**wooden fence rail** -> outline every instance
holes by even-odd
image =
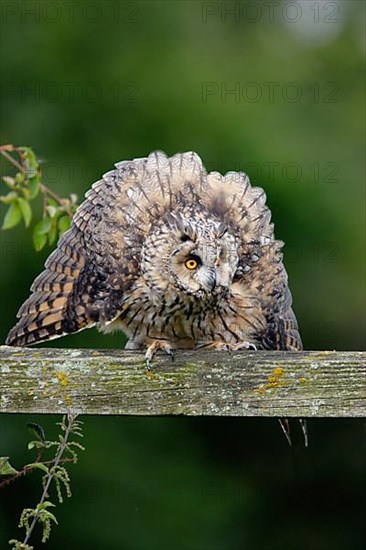
[[[17,348],[0,346],[0,411],[8,413],[53,413],[76,412],[83,414],[159,415],[307,417],[366,417],[366,352],[280,352],[246,351],[239,352],[185,351],[177,352],[174,363],[169,356],[159,355],[155,358],[151,374],[145,370],[143,354],[131,351],[39,348]]]

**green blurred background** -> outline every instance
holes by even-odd
[[[279,239],[285,240],[285,260],[305,349],[364,350],[365,344],[364,29],[364,2],[348,0],[341,2],[207,2],[193,1],[91,2],[3,1],[1,5],[1,73],[2,143],[32,146],[43,161],[43,180],[62,196],[75,191],[81,198],[90,185],[118,161],[143,156],[158,148],[169,154],[195,149],[211,171],[245,170],[254,184],[265,187]],[[309,420],[310,448],[304,449],[295,425],[295,446],[289,448],[275,420],[259,419],[85,417],[85,452],[71,469],[73,497],[55,510],[60,526],[53,529],[47,548],[119,548],[129,550],[236,550],[241,548],[300,549],[359,549],[364,543],[366,456],[364,420]],[[29,230],[19,228],[1,234],[1,342],[15,321],[15,315],[50,251],[34,253]],[[49,439],[56,435],[55,416],[0,416],[0,455],[11,455],[14,467],[29,462],[26,422],[41,422]],[[41,486],[36,473],[1,491],[0,549],[17,534],[17,521],[22,508],[35,505]],[[55,342],[56,347],[121,347],[121,335],[100,335],[93,329]]]

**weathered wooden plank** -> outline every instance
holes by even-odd
[[[145,370],[143,354],[129,351],[38,348],[16,348],[1,346],[0,351],[0,411],[11,413],[63,413],[69,411],[85,414],[250,416],[293,417],[366,417],[366,352],[280,352],[244,351],[232,353],[209,351],[177,351],[174,363],[169,356],[157,355],[151,374]]]

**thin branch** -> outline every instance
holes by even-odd
[[[1,489],[23,475],[33,472],[37,469],[33,466],[29,467],[25,466],[15,474],[0,482],[0,489]],[[55,459],[54,459],[46,461],[42,461],[36,460],[35,463],[40,463],[46,465],[53,464]],[[66,458],[62,458],[60,462],[61,464],[69,462],[74,462],[73,458],[64,457]]]
[[[26,172],[25,168],[14,159],[11,155],[1,148],[0,149],[0,153],[14,166],[20,171],[24,173],[26,173]]]
[[[62,206],[69,217],[72,218],[73,214],[71,209],[68,204],[68,200],[66,200],[50,189],[46,184],[40,183],[39,188],[44,197],[43,206],[44,215],[46,211],[46,197],[47,195],[54,199],[58,204]],[[23,154],[21,150],[11,145],[7,145],[3,146],[0,146],[0,154],[4,156],[15,168],[27,176],[27,171],[25,167],[16,160],[8,151],[16,152],[23,160]]]
[[[40,501],[37,506],[43,504],[47,497],[49,488],[53,479],[55,470],[61,461],[62,457],[67,445],[68,439],[72,430],[73,424],[77,416],[77,415],[68,414],[67,417],[68,422],[63,439],[60,445],[59,450],[54,460],[54,464],[50,469],[47,475],[47,479],[44,488]],[[29,540],[34,528],[38,521],[40,515],[35,514],[29,529],[26,534],[23,545],[27,544]]]
[[[74,216],[73,215],[72,211],[70,209],[67,204],[67,201],[59,196],[44,184],[40,182],[39,187],[44,196],[47,194],[59,203],[65,210],[70,217]]]

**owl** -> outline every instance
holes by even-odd
[[[18,312],[19,321],[7,337],[6,344],[23,346],[45,341],[95,326],[105,332],[122,330],[128,338],[126,349],[144,349],[148,366],[156,351],[160,349],[172,355],[175,349],[233,349],[301,350],[302,345],[297,322],[291,306],[292,300],[282,259],[282,242],[275,239],[273,226],[264,191],[260,188],[251,186],[248,176],[242,172],[207,173],[198,155],[192,152],[177,154],[169,158],[163,152],[153,152],[147,157],[117,163],[114,170],[107,172],[86,194],[86,199],[77,210],[70,229],[60,238],[56,249],[47,259],[44,270],[33,282],[30,295]]]

